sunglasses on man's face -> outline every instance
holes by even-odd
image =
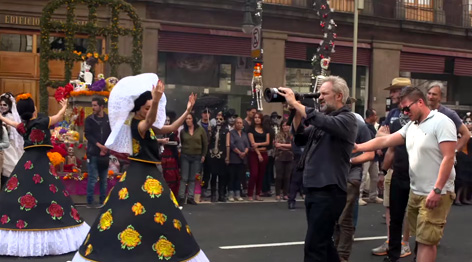
[[[401,110],[402,113],[410,113],[411,111],[410,107],[414,104],[418,102],[418,100],[414,102],[413,102],[409,105],[407,107],[403,107]]]
[[[216,120],[224,121],[223,120],[225,119],[221,118],[216,118]]]

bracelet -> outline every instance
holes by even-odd
[[[382,172],[385,176],[387,173],[387,171],[383,169],[381,169],[380,172]]]

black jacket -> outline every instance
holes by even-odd
[[[296,133],[295,142],[300,146],[302,141],[306,142],[309,134],[314,126],[324,131],[324,133],[317,144],[312,153],[306,156],[303,174],[303,183],[305,188],[321,188],[330,185],[336,185],[345,192],[347,188],[347,178],[350,167],[350,158],[357,134],[357,121],[355,115],[348,109],[344,107],[327,115],[321,112],[317,112],[312,108],[306,107],[306,116],[305,125],[311,125],[305,129],[301,123]]]
[[[87,156],[100,156],[100,149],[96,145],[97,142],[104,145],[110,134],[111,130],[108,115],[104,113],[103,121],[97,121],[97,117],[93,114],[87,117],[85,121],[84,135],[88,142],[87,149]]]

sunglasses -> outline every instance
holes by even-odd
[[[414,104],[418,102],[418,100],[414,102],[413,102],[408,106],[407,107],[403,107],[401,110],[402,113],[410,113],[411,109],[409,108]]]
[[[225,119],[221,118],[216,118],[216,120],[220,120],[223,121]]]

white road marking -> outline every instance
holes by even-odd
[[[228,246],[224,246],[218,247],[221,249],[227,250],[232,249],[243,249],[252,248],[271,247],[284,246],[303,245],[305,241],[299,241],[297,242],[291,242],[273,243],[263,244],[243,245]],[[355,238],[354,241],[365,241],[376,240],[387,239],[387,236],[379,236],[375,237],[369,237]]]

